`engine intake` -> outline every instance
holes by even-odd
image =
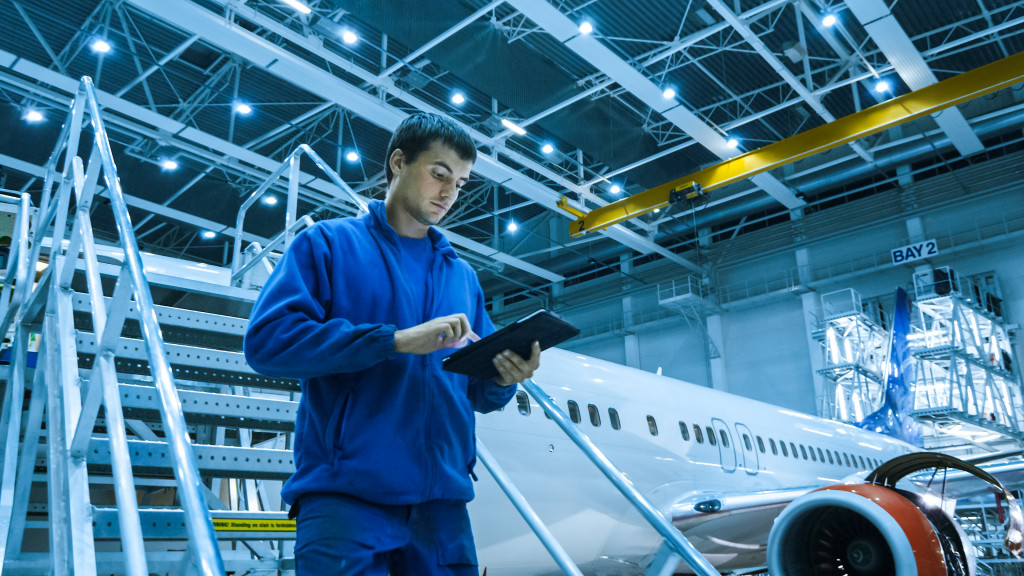
[[[768,571],[775,576],[970,576],[975,571],[972,550],[959,526],[940,509],[929,506],[915,494],[875,484],[829,486],[807,494],[793,501],[776,520],[768,539]]]

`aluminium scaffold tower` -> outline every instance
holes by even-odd
[[[859,422],[878,408],[884,396],[884,372],[889,339],[888,330],[880,323],[885,319],[878,314],[873,317],[865,313],[860,294],[851,288],[821,295],[823,318],[812,335],[820,343],[823,357],[823,367],[816,372],[826,380],[826,392],[823,397],[822,416],[849,423]]]
[[[991,274],[961,278],[951,269],[944,267],[916,274],[914,278],[916,301],[910,342],[916,361],[914,416],[920,420],[930,422],[935,431],[960,438],[970,445],[998,446],[1003,449],[1020,446],[1022,427],[1022,389],[1020,372],[1005,323],[1006,312],[998,295],[998,285]]]

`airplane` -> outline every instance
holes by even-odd
[[[948,514],[950,500],[991,489],[1003,492],[1011,509],[1006,545],[1019,556],[1022,519],[1019,507],[994,478],[970,464],[945,455],[922,452],[909,412],[911,405],[905,377],[913,362],[905,340],[909,327],[909,299],[900,290],[894,324],[885,402],[861,427],[825,419],[559,349],[546,350],[534,381],[720,572],[768,569],[774,575],[974,574],[976,568],[970,542]],[[572,443],[535,400],[521,390],[503,410],[477,417],[477,435],[584,574],[607,576],[644,574],[661,545],[661,538]],[[536,576],[562,573],[489,474],[480,474],[470,512],[477,541],[479,564],[492,576]],[[895,481],[929,468],[960,469],[957,483],[945,482],[946,492],[937,496]],[[999,474],[1021,481],[1021,465],[1010,465]],[[675,573],[695,573],[683,561]]]

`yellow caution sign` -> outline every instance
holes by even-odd
[[[252,519],[221,519],[213,518],[212,520],[215,531],[228,531],[232,532],[239,531],[270,532],[294,532],[296,528],[296,524],[294,520],[282,519],[264,519],[260,520]]]

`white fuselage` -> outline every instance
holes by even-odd
[[[914,450],[912,446],[886,436],[692,384],[557,349],[546,351],[534,380],[564,413],[571,414],[570,401],[578,406],[579,427],[658,509],[664,510],[686,497],[742,494],[835,484],[854,475],[863,475],[888,459]],[[577,564],[588,574],[636,574],[654,556],[662,539],[532,399],[527,403],[520,395],[501,411],[477,417],[477,435]],[[470,506],[481,568],[487,567],[489,576],[561,573],[552,559],[486,470],[478,465],[477,497]],[[719,568],[735,568],[762,564],[767,533],[762,527],[756,534],[718,534],[714,536],[751,550],[749,555],[707,556]],[[618,415],[619,429],[614,429],[609,409]],[[710,431],[716,436],[714,445],[709,440]]]

